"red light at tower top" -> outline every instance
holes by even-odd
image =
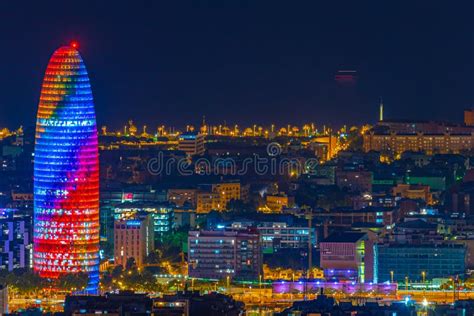
[[[75,49],[76,49],[80,46],[79,45],[77,41],[73,41],[70,43],[71,44],[69,45]]]

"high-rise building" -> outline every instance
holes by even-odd
[[[133,258],[137,266],[141,267],[145,264],[145,260],[149,254],[154,248],[154,239],[153,220],[150,214],[135,214],[133,217],[120,219],[115,221],[114,234],[115,238],[114,247],[114,256],[115,264],[125,267],[129,258]]]
[[[31,223],[31,216],[22,214],[16,209],[0,209],[0,269],[11,271],[18,268],[26,268],[30,267],[31,239],[30,233]]]
[[[57,278],[63,275],[83,272],[89,274],[89,281],[86,291],[93,292],[97,290],[99,279],[99,183],[98,144],[95,113],[91,88],[86,68],[75,44],[58,48],[52,56],[45,72],[37,115],[34,164],[34,269],[43,278]]]

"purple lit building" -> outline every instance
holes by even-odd
[[[30,216],[21,214],[17,209],[0,209],[0,269],[11,271],[18,268],[30,268],[31,239],[30,234],[31,220]]]
[[[374,277],[373,250],[373,243],[367,233],[359,232],[344,232],[333,234],[320,242],[321,255],[320,256],[320,266],[324,271],[325,279],[332,280],[330,279],[349,281],[354,281],[362,283],[367,282],[372,282]]]
[[[395,295],[397,291],[397,283],[381,283],[377,284],[372,282],[368,283],[356,283],[355,281],[349,282],[325,281],[297,281],[293,282],[289,281],[275,281],[272,286],[273,288],[273,293],[278,294],[285,294],[297,292],[302,293],[306,292],[311,293],[318,293],[322,287],[326,290],[330,289],[341,292],[351,294],[359,292],[370,292],[374,291],[378,293],[383,293],[387,295]]]

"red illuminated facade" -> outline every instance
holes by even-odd
[[[89,284],[86,291],[96,291],[99,279],[99,191],[98,146],[95,113],[91,88],[86,68],[80,55],[76,48],[78,44],[71,44],[55,51],[50,60],[44,77],[37,116],[35,144],[34,173],[34,270],[45,278],[57,278],[65,274],[84,272],[89,275]]]

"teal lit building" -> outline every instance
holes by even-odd
[[[418,245],[394,244],[379,244],[374,246],[374,273],[376,277],[376,282],[389,282],[393,279],[396,282],[405,282],[406,278],[411,282],[421,282],[423,279],[423,274],[426,281],[436,278],[448,278],[452,276],[465,274],[465,265],[466,249],[464,245],[456,244],[442,244],[438,245],[434,244]]]
[[[174,226],[174,208],[170,205],[166,203],[125,202],[124,202],[115,206],[114,211],[114,216],[115,220],[118,220],[131,217],[138,213],[146,213],[151,215],[155,239],[155,241],[159,241],[166,234],[172,233]]]
[[[113,242],[114,228],[114,224],[115,218],[114,214],[116,206],[126,202],[156,204],[165,203],[167,198],[166,191],[156,190],[149,186],[134,186],[130,188],[101,188],[100,195],[100,237],[102,242]]]

